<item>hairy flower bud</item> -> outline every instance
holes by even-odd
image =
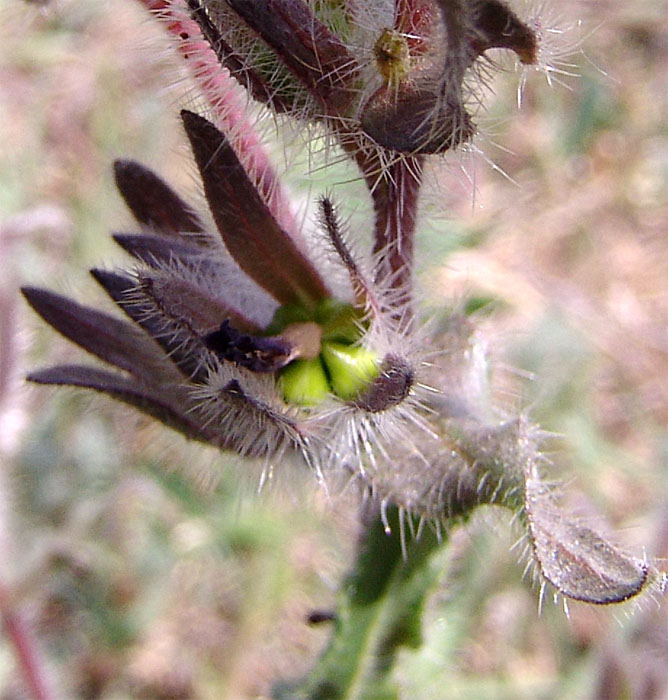
[[[376,3],[373,9],[351,2],[323,3],[306,0],[187,0],[190,11],[222,63],[252,96],[279,112],[288,112],[308,121],[322,121],[335,132],[343,145],[356,142],[359,149],[379,148],[412,155],[442,153],[470,140],[475,131],[468,109],[465,80],[474,63],[490,48],[503,48],[515,52],[523,63],[536,63],[538,39],[533,29],[522,21],[503,0],[402,0],[396,3]]]

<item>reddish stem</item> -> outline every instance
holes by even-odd
[[[4,585],[0,583],[0,616],[7,637],[14,650],[18,667],[24,680],[25,685],[33,700],[52,700],[55,696],[49,688],[43,671],[43,667],[36,643],[28,625],[22,617],[12,606],[9,593]]]
[[[411,56],[419,55],[430,49],[429,41],[433,34],[435,25],[441,21],[440,12],[432,0],[396,0],[395,7],[395,18],[394,29],[406,35],[406,39],[410,49]]]
[[[423,156],[401,157],[389,166],[382,166],[376,151],[363,150],[350,142],[344,141],[343,146],[355,159],[362,172],[372,198],[376,215],[374,245],[373,252],[381,257],[376,272],[376,281],[397,291],[398,297],[393,301],[401,314],[407,313],[406,320],[411,318],[410,308],[412,293],[412,275],[415,229],[419,194],[422,182]]]
[[[418,199],[422,177],[423,158],[419,156],[400,158],[388,167],[383,167],[376,152],[355,151],[354,147],[348,149],[354,156],[363,173],[372,196],[376,215],[374,253],[382,255],[376,275],[377,281],[388,283],[393,288],[399,290],[399,303],[401,307],[410,307],[411,297],[413,253]],[[407,36],[412,56],[419,55],[428,49],[428,41],[439,11],[434,5],[433,0],[395,0],[395,29]]]
[[[188,17],[184,8],[169,0],[138,0],[144,7],[164,20],[169,33],[177,39],[179,51],[190,64],[191,72],[212,109],[218,125],[229,140],[266,202],[275,219],[300,247],[305,248],[298,225],[289,203],[289,199],[280,185],[279,180],[253,125],[245,116],[246,107],[245,100],[240,96],[237,83],[230,75],[228,70],[221,66],[217,57],[207,41],[203,38],[197,23]]]
[[[378,281],[388,280],[393,288],[402,290],[402,301],[409,303],[411,298],[412,269],[414,246],[414,235],[417,217],[417,204],[422,178],[422,167],[423,159],[419,157],[407,157],[398,160],[387,168],[382,180],[377,184],[372,194],[376,216],[374,253],[381,254],[383,262],[378,272]]]

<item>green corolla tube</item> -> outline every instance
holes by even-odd
[[[281,373],[281,385],[283,396],[286,402],[307,406],[312,406],[320,404],[330,392],[330,386],[323,366],[320,357],[306,360],[296,360],[283,369]]]
[[[341,399],[348,400],[352,399],[361,393],[371,380],[378,375],[378,360],[376,354],[370,350],[360,346],[347,345],[333,342],[327,342],[322,345],[321,355],[328,371],[332,392]]]

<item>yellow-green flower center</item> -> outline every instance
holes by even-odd
[[[278,334],[298,324],[318,324],[321,332],[319,352],[315,356],[299,357],[278,372],[281,391],[286,402],[306,406],[319,405],[329,394],[345,400],[351,400],[362,393],[379,372],[380,361],[376,353],[360,344],[363,328],[361,314],[352,306],[333,299],[327,299],[320,303],[313,313],[301,307],[280,307],[266,333],[273,335]]]

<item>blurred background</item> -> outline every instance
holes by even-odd
[[[271,682],[305,673],[328,636],[327,625],[308,626],[309,612],[330,609],[354,548],[356,512],[343,498],[322,496],[310,474],[288,473],[258,495],[258,473],[238,461],[186,442],[113,402],[81,392],[27,386],[23,378],[30,368],[81,356],[32,314],[17,292],[20,284],[42,285],[110,308],[87,274],[88,267],[123,263],[108,234],[133,227],[112,182],[111,161],[130,156],[154,168],[183,193],[197,190],[177,117],[179,108],[199,103],[161,28],[132,0],[0,1],[0,590],[0,613],[27,626],[36,640],[40,666],[56,697],[92,700],[266,698]],[[532,416],[556,436],[549,442],[555,480],[568,481],[577,513],[607,519],[621,544],[640,556],[668,557],[668,7],[663,0],[562,2],[564,19],[582,18],[581,45],[571,59],[577,75],[551,88],[539,74],[530,74],[518,112],[517,74],[509,71],[496,79],[475,147],[484,154],[452,156],[432,168],[418,242],[421,286],[426,308],[435,314],[468,298],[498,360],[498,397],[506,409],[532,408]],[[504,514],[489,510],[456,533],[440,587],[429,603],[423,649],[402,654],[398,670],[405,698],[413,700],[655,699],[668,698],[668,608],[647,595],[639,604],[597,609],[571,604],[569,617],[549,599],[538,614],[538,595],[512,547],[517,535]],[[15,647],[0,639],[0,700],[30,698],[16,672]],[[309,179],[291,168],[296,200],[308,200],[337,182],[336,170]],[[352,216],[364,220],[367,205],[358,189]]]

